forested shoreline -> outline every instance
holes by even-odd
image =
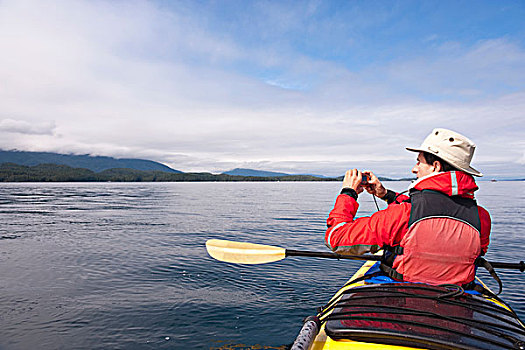
[[[33,166],[27,166],[10,163],[2,163],[0,166],[0,182],[200,182],[240,182],[247,181],[251,182],[280,181],[341,181],[343,176],[335,177],[320,177],[309,175],[261,176],[247,176],[220,174],[202,173],[171,173],[160,171],[146,171],[124,168],[119,168],[109,169],[99,172],[95,172],[91,170],[83,168],[75,168],[63,165],[51,164],[41,164]],[[383,181],[396,181],[392,179],[379,177]],[[399,179],[402,180],[411,180],[409,179]]]
[[[0,182],[200,182],[231,182],[248,181],[252,182],[273,181],[341,181],[341,177],[332,178],[307,175],[294,175],[265,177],[255,176],[245,176],[221,174],[201,173],[171,173],[160,171],[146,171],[124,168],[119,168],[109,169],[99,172],[95,172],[91,170],[83,168],[73,168],[65,165],[49,164],[41,164],[34,166],[25,166],[12,163],[4,163],[0,165]]]

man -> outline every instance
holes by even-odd
[[[477,257],[487,252],[491,223],[489,212],[476,204],[474,193],[478,188],[472,176],[483,176],[470,165],[476,145],[463,135],[444,129],[434,129],[419,147],[406,150],[418,152],[417,162],[412,171],[418,178],[409,188],[409,197],[386,189],[372,172],[364,172],[369,181],[362,182],[364,174],[355,169],[347,171],[343,183],[343,188],[327,221],[328,228],[325,237],[327,246],[337,253],[352,254],[374,253],[383,248],[386,252],[380,269],[396,280],[434,284],[451,283],[461,285],[466,285],[473,282],[475,275],[474,263]],[[370,217],[355,218],[358,207],[357,197],[364,189],[389,203],[387,209],[379,211]]]

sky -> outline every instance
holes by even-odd
[[[418,145],[437,126],[462,133],[478,145],[472,165],[489,177],[525,177],[525,1],[257,1],[237,0],[209,1],[99,1],[56,0],[52,1],[0,0],[0,149],[8,150],[41,151],[157,160],[177,170],[219,173],[238,167],[301,174],[341,175],[349,168],[367,169],[383,176],[407,177],[417,156],[404,148]]]

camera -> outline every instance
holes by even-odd
[[[363,173],[361,174],[362,176],[361,184],[367,184],[370,179],[371,178],[367,175]]]

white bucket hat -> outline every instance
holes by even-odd
[[[450,130],[439,128],[435,128],[429,136],[426,137],[421,146],[412,148],[409,147],[405,148],[410,151],[419,152],[421,151],[433,154],[458,169],[474,176],[483,176],[483,174],[470,166],[470,165],[476,146],[473,142],[466,137],[460,134]]]

